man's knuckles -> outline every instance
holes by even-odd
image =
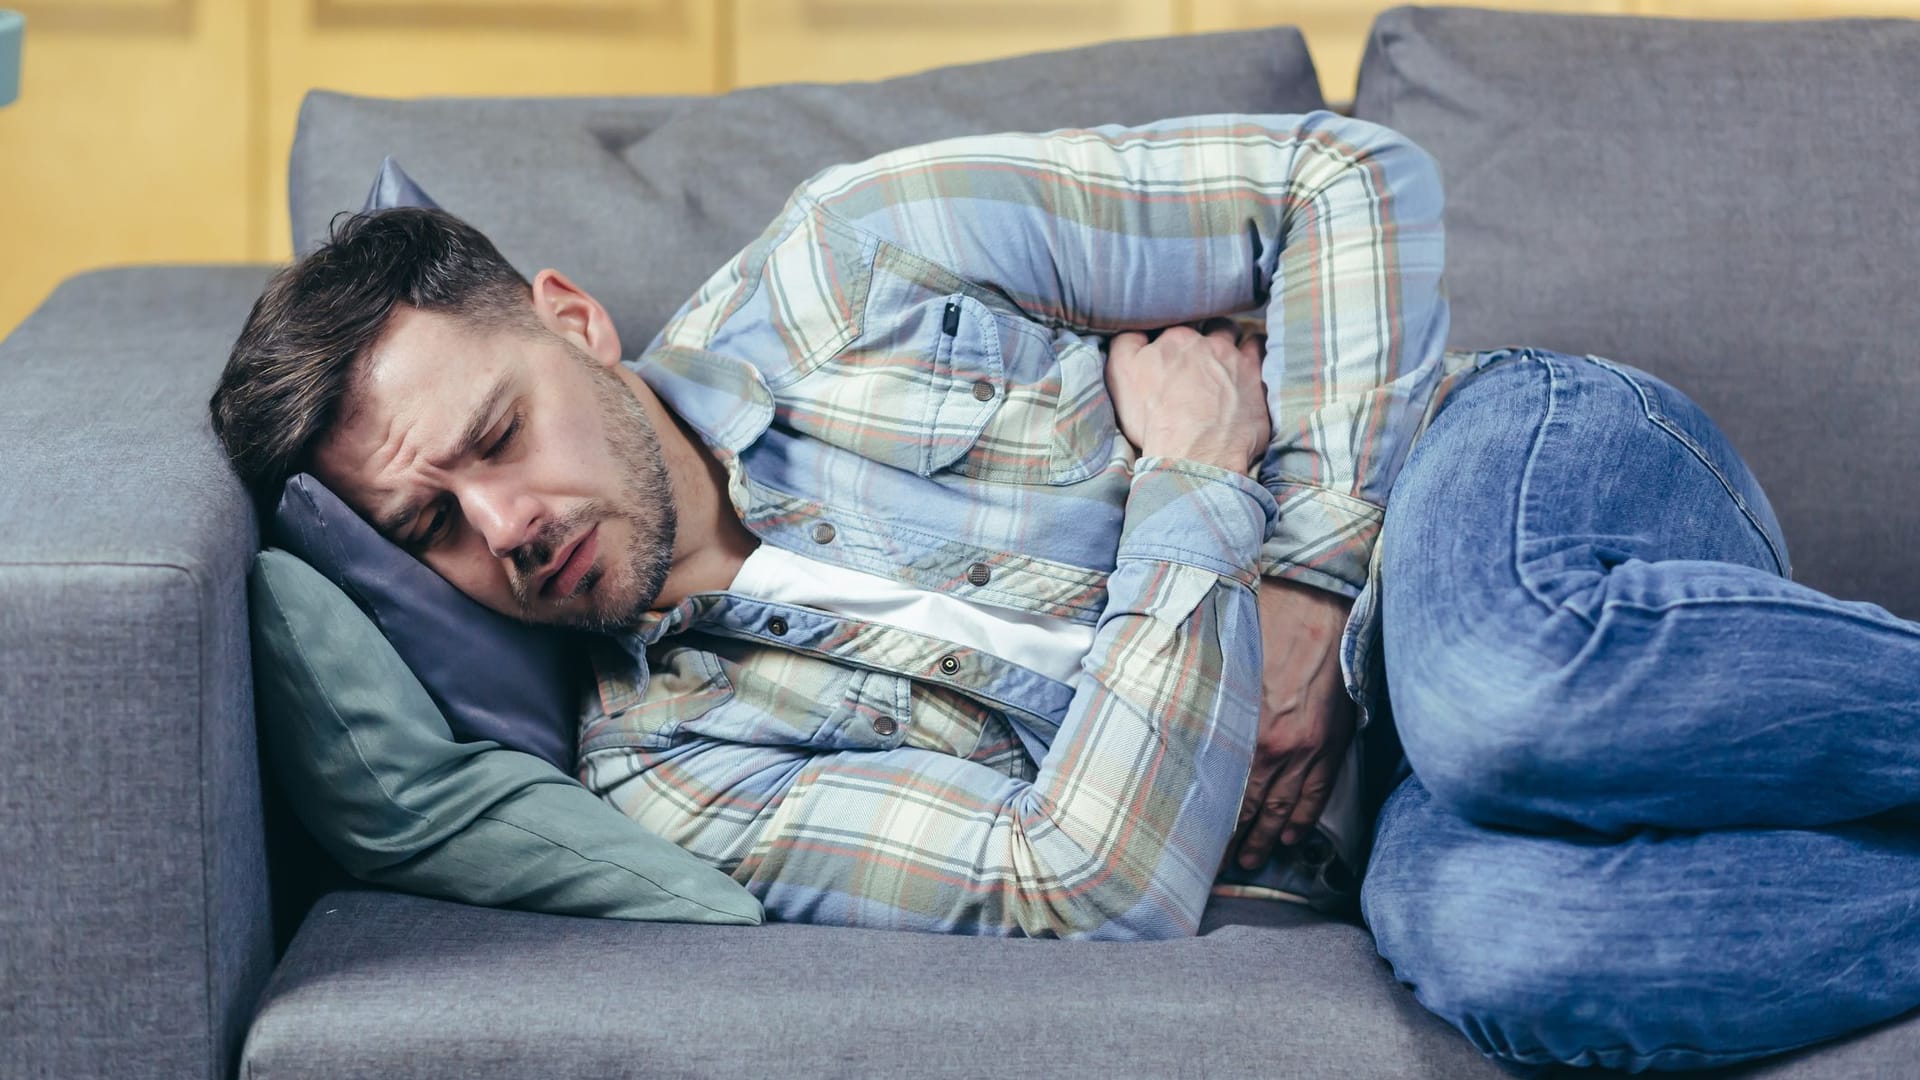
[[[1318,747],[1324,736],[1317,723],[1305,730],[1295,729],[1263,730],[1256,736],[1256,754],[1260,760],[1267,761],[1290,758]]]

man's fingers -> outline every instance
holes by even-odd
[[[1323,814],[1340,767],[1344,761],[1330,756],[1319,759],[1308,772],[1302,786],[1300,796],[1281,835],[1280,844],[1291,846],[1306,834]]]
[[[1254,870],[1269,858],[1282,830],[1296,805],[1311,757],[1302,754],[1288,760],[1267,789],[1257,816],[1239,849],[1240,866]]]
[[[1147,335],[1138,331],[1127,331],[1114,335],[1109,341],[1109,359],[1117,361],[1135,354],[1148,343]]]
[[[1267,792],[1286,758],[1279,755],[1267,756],[1256,747],[1255,756],[1244,792],[1235,830],[1228,843],[1222,859],[1221,869],[1237,857],[1239,847],[1255,822]]]

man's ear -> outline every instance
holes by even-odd
[[[557,270],[547,268],[539,271],[531,281],[532,299],[536,315],[552,332],[585,350],[604,366],[612,369],[623,358],[617,331],[606,309],[593,297]]]

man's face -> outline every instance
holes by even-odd
[[[676,523],[670,483],[658,439],[643,407],[621,377],[573,342],[554,334],[512,329],[480,330],[447,315],[397,306],[386,333],[362,360],[361,376],[343,404],[342,417],[315,447],[314,470],[321,480],[385,534],[479,603],[522,620],[605,631],[630,624],[654,604],[672,563]]]

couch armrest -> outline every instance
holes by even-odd
[[[252,509],[212,438],[205,404],[238,330],[271,267],[134,267],[89,272],[66,281],[0,348],[0,804],[0,1070],[22,1076],[230,1076],[254,1005],[274,962],[249,661],[244,572],[258,535]]]

